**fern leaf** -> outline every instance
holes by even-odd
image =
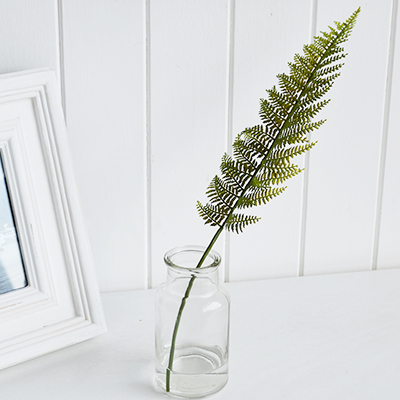
[[[283,192],[287,188],[285,187],[274,188],[268,187],[257,187],[252,185],[251,188],[247,191],[246,195],[241,197],[237,205],[237,208],[246,208],[263,204],[265,204]]]
[[[200,216],[204,219],[206,224],[209,224],[213,226],[217,226],[215,225],[222,226],[223,221],[226,217],[226,212],[218,207],[210,204],[207,204],[203,206],[200,202],[197,202],[197,209],[199,213]]]
[[[267,91],[267,99],[260,99],[260,109],[259,113],[262,124],[247,128],[238,135],[233,144],[232,156],[224,154],[220,167],[221,175],[213,178],[206,192],[209,202],[204,205],[197,203],[198,211],[205,223],[220,227],[210,245],[214,243],[223,228],[240,234],[246,226],[259,222],[259,217],[235,213],[235,209],[241,209],[264,204],[283,192],[287,188],[280,185],[288,179],[297,175],[303,170],[291,163],[291,159],[311,149],[315,144],[308,141],[309,133],[320,128],[326,120],[312,121],[330,100],[324,98],[340,74],[346,54],[341,44],[348,40],[360,10],[359,8],[344,22],[335,22],[333,27],[328,27],[328,31],[316,36],[313,43],[303,46],[303,54],[295,54],[293,61],[288,63],[289,73],[277,74],[278,84]]]
[[[251,224],[258,222],[260,218],[255,216],[251,216],[240,214],[231,214],[225,223],[225,228],[230,231],[238,233],[242,232],[244,228],[245,227]]]
[[[281,184],[285,181],[301,173],[303,169],[301,169],[296,165],[292,164],[288,166],[282,166],[278,167],[270,165],[266,166],[264,169],[260,169],[260,171],[257,175],[253,180],[252,185],[256,185],[255,181],[263,184],[272,185],[276,185]]]

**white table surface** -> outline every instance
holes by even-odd
[[[235,283],[226,285],[231,294],[230,374],[228,384],[222,391],[210,397],[214,400],[278,400],[400,400],[400,269],[391,270]],[[155,390],[153,367],[154,342],[153,338],[154,290],[106,293],[103,298],[109,333],[91,340],[0,371],[0,400],[126,400],[153,400],[171,398]]]

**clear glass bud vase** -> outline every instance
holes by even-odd
[[[155,327],[156,379],[159,386],[170,395],[183,398],[197,398],[207,396],[220,390],[226,385],[228,378],[229,305],[229,295],[219,279],[219,269],[221,258],[217,252],[211,251],[200,268],[196,267],[206,248],[198,246],[186,246],[173,249],[166,253],[164,260],[168,268],[166,282],[159,287],[156,296],[156,323]]]

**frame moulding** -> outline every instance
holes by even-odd
[[[96,276],[74,176],[59,91],[54,72],[44,69],[0,75],[0,153],[2,158],[15,220],[17,233],[28,283],[27,287],[0,295],[0,369],[91,338],[106,331],[105,323]]]

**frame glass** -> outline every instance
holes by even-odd
[[[18,232],[16,226],[6,179],[2,158],[0,152],[0,295],[15,290],[23,288],[27,286],[27,281],[24,264],[18,237]]]

